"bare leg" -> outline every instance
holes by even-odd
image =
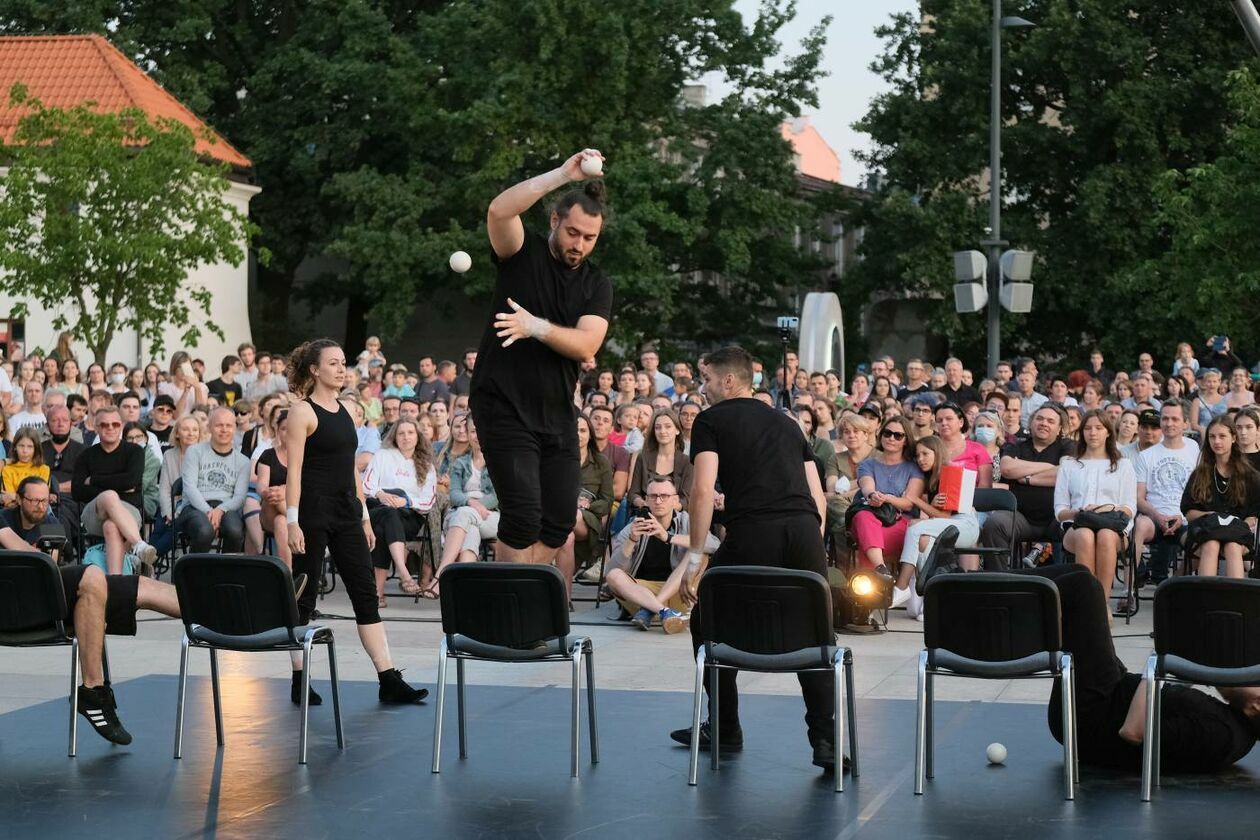
[[[124,504],[114,491],[105,491],[98,496],[96,502],[97,510],[103,520],[108,519],[114,523],[128,547],[141,541],[141,536],[135,521],[125,508]]]
[[[1155,532],[1155,527],[1153,521],[1148,517],[1144,515],[1138,515],[1136,519],[1133,535],[1135,554],[1139,561],[1141,560],[1145,544],[1154,538]]]
[[[122,574],[123,568],[123,562],[126,546],[124,539],[113,521],[107,519],[102,522],[102,529],[106,550],[106,562],[108,573],[112,575]]]
[[[384,586],[388,576],[388,569],[374,568],[374,572],[376,587],[376,593],[379,600],[384,594]]]
[[[571,600],[572,592],[572,583],[576,565],[574,549],[575,535],[571,533],[563,546],[556,552],[555,566],[562,576],[564,580],[567,599]]]
[[[400,581],[408,581],[413,580],[412,576],[407,567],[407,550],[405,542],[397,542],[389,544],[389,551],[397,574]]]
[[[1216,576],[1218,572],[1219,559],[1221,544],[1213,539],[1201,544],[1198,550],[1197,572],[1201,576]]]
[[[151,610],[170,617],[178,618],[181,614],[175,587],[169,584],[145,577],[138,577],[137,608]]]
[[[283,538],[274,539],[277,555],[291,571],[292,569],[292,554],[287,542],[287,536]],[[271,533],[287,535],[287,520],[283,513],[272,515],[271,520],[272,524]]]
[[[1146,704],[1146,682],[1144,678],[1139,684],[1133,696],[1124,722],[1118,734],[1125,741],[1134,745],[1140,745],[1144,742],[1145,732]]]
[[[443,550],[438,569],[438,574],[449,564],[456,561],[462,548],[467,531],[462,527],[453,525],[448,528],[444,541]]]
[[[378,673],[393,668],[392,658],[390,652],[384,624],[379,622],[373,624],[357,625],[359,637],[364,648]]]
[[[107,591],[105,575],[97,567],[88,567],[78,585],[74,616],[75,633],[79,641],[79,656],[82,673],[82,682],[85,687],[94,688],[104,684],[102,662],[105,628],[105,616]]]
[[[871,547],[865,551],[869,563],[872,568],[877,568],[884,564],[883,548]]]
[[[1225,559],[1225,576],[1231,578],[1240,578],[1244,577],[1244,561],[1243,546],[1236,543],[1228,543],[1223,548],[1223,552]]]
[[[681,584],[687,570],[687,563],[680,563],[673,571],[670,576],[663,585],[656,597],[664,605],[680,592]]]
[[[615,596],[629,602],[657,613],[666,608],[663,599],[659,598],[648,589],[635,581],[621,569],[614,569],[607,574],[606,583]]]
[[[1118,557],[1122,538],[1117,532],[1110,530],[1100,530],[1095,536],[1095,575],[1100,582],[1105,598],[1110,598],[1112,587],[1114,583]]]
[[[1065,549],[1074,555],[1076,563],[1084,567],[1097,577],[1097,571],[1095,559],[1096,552],[1095,533],[1089,529],[1081,528],[1073,528],[1064,535],[1063,544]],[[1104,595],[1107,595],[1107,591],[1104,587]]]
[[[259,501],[248,497],[244,503],[243,512],[245,527],[245,534],[244,551],[248,554],[261,555],[264,541],[261,516],[261,506]]]

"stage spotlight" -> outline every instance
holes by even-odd
[[[893,582],[889,577],[872,572],[859,572],[848,578],[841,569],[831,568],[827,571],[832,592],[835,626],[842,631],[867,633],[882,631],[883,627],[873,612],[886,610],[891,606]]]

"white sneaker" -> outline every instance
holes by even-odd
[[[913,591],[912,587],[901,588],[894,586],[892,596],[891,609],[896,609],[905,605],[911,598]]]
[[[910,597],[907,603],[906,608],[907,616],[922,621],[924,601],[923,597],[918,594],[913,585],[909,589],[910,593]]]

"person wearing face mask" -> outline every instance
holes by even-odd
[[[992,485],[997,485],[1001,480],[1000,452],[1002,448],[998,438],[1002,435],[1002,422],[999,414],[993,411],[984,410],[977,415],[972,431],[972,438],[984,447],[989,456],[992,465],[990,473]]]
[[[129,390],[126,383],[127,367],[121,363],[116,363],[110,366],[106,389],[111,394],[118,394],[123,393]]]

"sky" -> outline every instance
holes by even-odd
[[[841,158],[841,176],[843,183],[855,186],[860,184],[867,173],[853,155],[853,149],[866,149],[870,138],[853,130],[850,125],[864,115],[871,99],[885,89],[884,81],[869,69],[869,65],[882,51],[882,42],[874,35],[874,29],[888,20],[889,16],[897,12],[917,10],[918,0],[797,0],[797,17],[780,32],[782,52],[789,54],[799,51],[799,40],[824,16],[831,15],[833,19],[827,30],[822,67],[829,75],[819,82],[819,110],[810,113],[811,122]],[[736,0],[736,6],[749,20],[754,19],[761,0]]]

